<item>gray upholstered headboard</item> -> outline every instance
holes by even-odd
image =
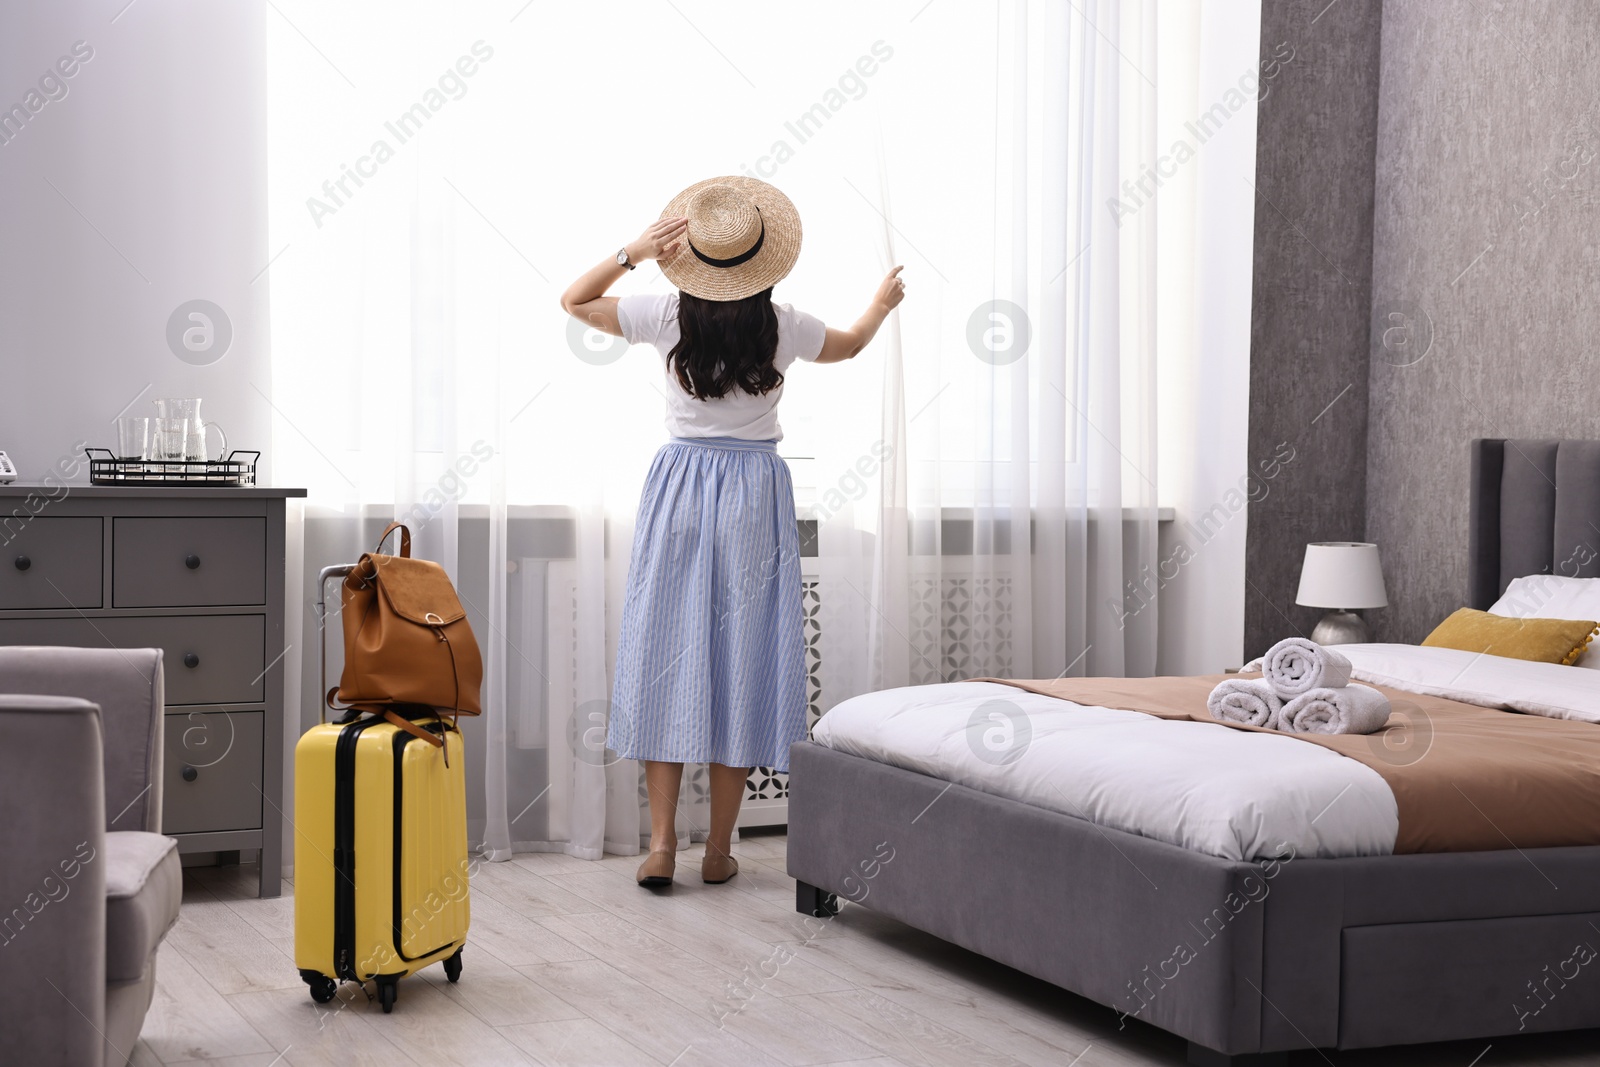
[[[1600,577],[1600,441],[1483,439],[1471,442],[1470,606],[1486,611],[1516,577],[1542,573],[1579,577]]]

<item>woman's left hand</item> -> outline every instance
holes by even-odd
[[[903,266],[895,266],[884,278],[874,298],[875,304],[884,308],[886,312],[893,310],[904,300],[905,288],[904,280],[900,276]]]

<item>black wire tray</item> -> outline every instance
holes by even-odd
[[[261,452],[248,450],[232,450],[226,459],[183,461],[118,459],[110,449],[86,447],[85,452],[90,462],[90,483],[97,485],[174,487],[212,486],[221,487],[247,487],[256,485],[256,468]]]

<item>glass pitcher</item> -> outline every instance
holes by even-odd
[[[191,462],[208,460],[207,431],[214,427],[222,441],[222,447],[218,454],[218,459],[227,455],[226,434],[216,422],[203,422],[200,414],[201,398],[160,398],[153,401],[157,409],[157,417],[161,419],[178,418],[188,419],[188,433],[184,459]]]

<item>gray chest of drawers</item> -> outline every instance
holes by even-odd
[[[282,798],[285,521],[286,498],[305,494],[295,489],[183,489],[74,486],[67,489],[0,485],[0,644],[154,647],[164,650],[166,716],[163,827],[185,853],[256,850],[260,859],[260,896],[278,896],[282,861]]]

